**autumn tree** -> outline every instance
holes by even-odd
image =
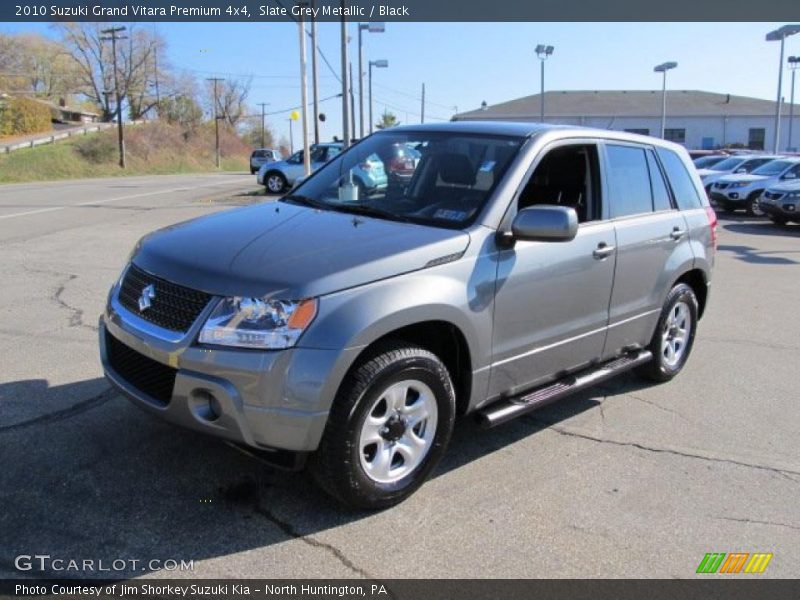
[[[385,129],[397,126],[400,124],[397,120],[397,116],[392,113],[387,111],[383,111],[385,112],[381,115],[381,119],[374,125],[378,129]]]
[[[67,97],[79,91],[79,73],[74,62],[64,46],[60,43],[37,34],[0,34],[0,91],[13,94],[26,94],[54,100]]]

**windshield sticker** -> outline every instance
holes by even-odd
[[[437,219],[442,219],[446,220],[459,221],[463,220],[467,217],[467,213],[463,211],[440,209],[434,213],[433,217]]]
[[[496,161],[485,161],[481,166],[479,170],[483,172],[491,172],[494,168]]]

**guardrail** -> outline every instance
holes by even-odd
[[[117,126],[115,123],[95,123],[84,127],[80,127],[44,135],[31,139],[4,144],[0,143],[0,153],[7,154],[17,150],[48,144],[80,135],[84,135]],[[126,123],[127,126],[135,123]]]

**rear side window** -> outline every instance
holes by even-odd
[[[611,218],[653,212],[653,203],[649,173],[645,150],[641,148],[626,146],[606,145],[609,165],[609,181],[611,189],[610,208]]]
[[[650,177],[653,200],[653,206],[655,211],[671,210],[672,208],[669,193],[660,168],[653,151],[648,149],[646,153]]]
[[[673,151],[663,148],[657,148],[657,153],[664,167],[677,204],[681,210],[703,207],[703,202],[694,183],[694,182],[680,157]]]

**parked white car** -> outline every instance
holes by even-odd
[[[722,177],[729,174],[747,174],[767,163],[782,157],[775,155],[740,156],[731,156],[716,164],[707,168],[702,168],[697,171],[700,176],[707,193],[711,192],[711,185],[716,181]]]

